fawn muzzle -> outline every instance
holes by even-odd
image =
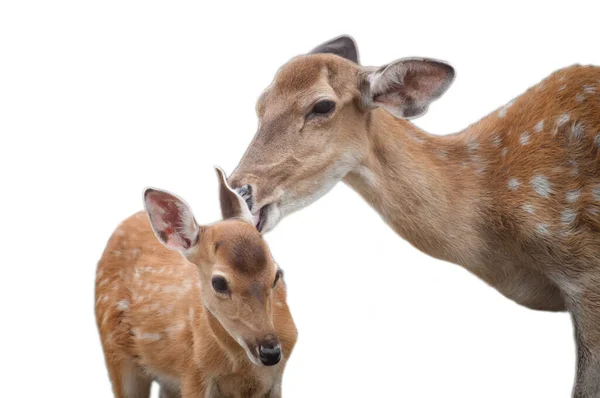
[[[259,358],[262,364],[266,366],[271,366],[275,365],[279,363],[281,359],[281,346],[279,341],[276,337],[272,337],[259,343]]]

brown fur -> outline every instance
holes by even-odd
[[[249,292],[251,284],[259,282],[270,287],[274,279],[274,265],[265,243],[253,227],[241,221],[228,220],[203,228],[197,248],[189,262],[176,252],[167,249],[156,239],[145,212],[140,212],[124,221],[111,237],[98,265],[96,287],[96,317],[115,397],[148,397],[150,383],[155,378],[161,385],[161,393],[166,396],[201,397],[207,396],[262,397],[279,397],[282,372],[295,344],[297,332],[286,302],[286,289],[283,281],[278,282],[271,296],[266,298],[270,309],[274,330],[281,342],[283,358],[278,365],[271,367],[258,366],[251,363],[244,351],[223,327],[211,312],[207,311],[201,299],[201,289],[211,285],[203,285],[207,264],[215,264],[232,278],[238,292]],[[260,310],[250,315],[241,307],[238,312],[240,317],[262,317]],[[127,387],[135,382],[138,386],[136,393],[128,392]],[[267,325],[272,321],[258,319],[258,323]]]
[[[366,74],[371,70],[334,55],[321,54],[297,57],[286,64],[259,101],[260,129],[230,180],[232,187],[251,183],[256,191],[254,212],[265,205],[278,206],[283,216],[310,203],[327,191],[319,188],[343,179],[369,202],[395,231],[421,250],[435,257],[462,265],[511,299],[532,309],[556,311],[569,310],[574,315],[579,356],[578,379],[574,393],[578,398],[600,395],[600,153],[600,67],[574,66],[560,70],[515,99],[512,105],[501,108],[456,135],[440,136],[427,134],[408,121],[398,119],[383,109],[372,109],[365,100]],[[300,119],[318,92],[333,92],[337,105],[335,113],[317,124]],[[550,183],[550,191],[546,197],[536,191],[540,175]],[[272,130],[273,115],[284,115],[287,119]],[[349,165],[333,167],[343,158]],[[563,114],[569,114],[569,120],[560,122]],[[544,124],[540,131],[535,130],[541,120]]]

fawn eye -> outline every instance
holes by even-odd
[[[311,112],[308,116],[309,118],[312,117],[322,115],[326,115],[332,112],[335,108],[335,102],[330,100],[323,100],[318,102],[314,105],[314,106]]]
[[[215,291],[219,293],[227,293],[228,291],[228,286],[227,282],[225,278],[221,276],[213,276],[212,279],[212,286]]]
[[[278,269],[276,273],[276,275],[274,280],[273,285],[272,287],[274,288],[279,280],[282,276],[283,272],[281,269]]]

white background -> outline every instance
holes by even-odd
[[[95,267],[108,236],[122,219],[141,208],[141,191],[148,184],[181,194],[192,206],[200,223],[218,220],[217,181],[212,166],[218,164],[230,174],[257,129],[253,103],[284,61],[344,32],[354,35],[364,64],[380,65],[404,56],[427,56],[451,61],[458,73],[454,85],[416,124],[437,135],[460,130],[559,68],[576,62],[600,64],[598,7],[575,2],[535,5],[521,1],[481,2],[471,5],[445,1],[396,1],[386,5],[372,1],[352,6],[348,1],[304,1],[271,3],[112,1],[5,1],[0,4],[0,169],[2,180],[0,242],[0,349],[2,397],[109,397],[111,393],[93,314]],[[285,397],[569,397],[576,363],[569,315],[536,312],[517,306],[457,266],[432,259],[397,237],[353,191],[341,184],[320,201],[283,221],[267,238],[276,259],[286,271],[290,305],[301,335],[284,377]]]

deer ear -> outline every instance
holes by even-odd
[[[238,218],[253,225],[254,225],[253,217],[245,200],[228,185],[224,171],[215,165],[215,169],[219,180],[220,200],[221,208],[223,219]]]
[[[358,64],[359,62],[359,57],[356,43],[352,37],[348,35],[341,35],[322,44],[313,49],[309,54],[316,54],[323,53],[334,54]]]
[[[200,228],[197,223],[189,206],[180,198],[168,192],[152,188],[147,188],[144,192],[144,205],[149,217],[152,228],[159,241],[169,249],[184,252],[196,244],[199,238]]]
[[[407,119],[414,118],[425,114],[431,102],[440,97],[448,88],[454,79],[455,73],[453,68],[445,62],[431,59],[413,59],[401,59],[376,70],[367,73],[367,88],[364,93],[366,97],[364,102],[372,106],[381,106],[397,117]]]

